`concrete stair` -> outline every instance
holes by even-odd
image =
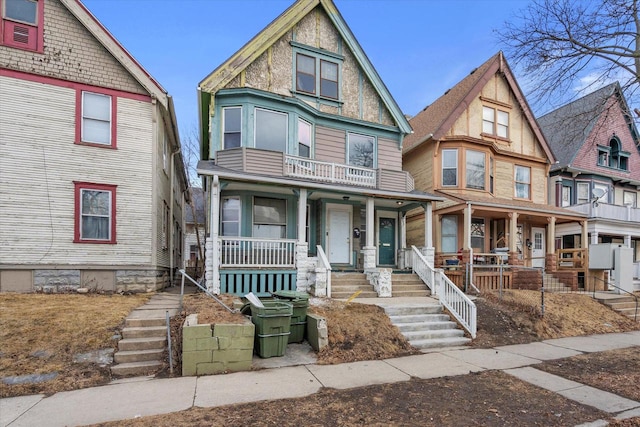
[[[456,323],[452,321],[449,316],[443,312],[443,307],[439,304],[427,304],[429,305],[416,306],[412,305],[406,306],[384,306],[385,311],[393,323],[408,340],[412,346],[423,350],[437,348],[467,345],[472,339],[464,337],[464,332],[458,328]]]
[[[357,298],[376,298],[377,294],[368,280],[364,273],[337,273],[333,272],[331,278],[331,297],[338,299],[346,299],[350,297],[358,291],[361,291]]]
[[[400,274],[392,274],[392,297],[421,297],[430,296],[431,293],[426,284],[415,274],[407,274],[404,273]]]
[[[571,292],[571,287],[567,286],[563,283],[557,278],[550,274],[545,273],[543,276],[543,283],[545,291],[549,292],[553,292],[564,293]]]
[[[179,305],[179,295],[167,294],[156,294],[144,305],[132,311],[125,320],[125,327],[121,330],[122,338],[118,343],[118,350],[114,355],[114,364],[111,368],[112,375],[117,377],[138,376],[154,374],[164,366],[164,355],[167,344],[166,314],[168,310],[170,316],[177,314]]]
[[[636,302],[634,298],[630,296],[620,295],[613,296],[609,296],[605,297],[597,294],[595,298],[597,301],[624,315],[633,319],[635,318],[640,323],[640,302],[637,308],[636,306]]]

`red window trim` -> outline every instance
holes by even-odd
[[[74,243],[103,244],[116,244],[116,192],[117,186],[113,185],[74,181]],[[81,239],[80,231],[82,211],[81,206],[81,189],[89,189],[94,190],[107,191],[111,193],[111,212],[110,210],[111,221],[110,240],[95,240]]]
[[[83,85],[76,85],[75,130],[75,139],[74,143],[80,145],[84,145],[103,148],[113,149],[117,149],[117,101],[118,97],[102,89],[97,89]],[[110,144],[105,144],[83,141],[82,138],[82,96],[83,92],[88,92],[96,94],[110,96],[111,98],[111,140]]]
[[[31,27],[35,27],[37,35],[34,47],[26,45],[16,44],[4,38],[5,28],[9,22],[12,26],[14,23],[23,24],[20,22],[4,18],[4,0],[0,0],[0,45],[23,50],[31,51],[39,53],[43,53],[44,49],[44,0],[35,0],[37,4],[37,23],[35,26],[30,24],[24,24],[25,25]]]

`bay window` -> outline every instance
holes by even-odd
[[[298,119],[298,156],[303,157],[310,158],[311,156],[312,125],[308,122],[302,119]]]
[[[242,143],[241,124],[242,107],[227,107],[223,109],[223,140],[222,149],[227,149],[240,147]]]
[[[288,116],[287,114],[265,109],[255,108],[255,148],[284,152],[288,151],[287,150]]]
[[[466,150],[466,188],[485,190],[485,153],[472,150]]]
[[[442,149],[442,186],[457,186],[458,184],[457,180],[458,174],[457,175],[458,167],[458,149]]]

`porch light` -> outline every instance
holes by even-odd
[[[404,202],[402,201],[398,201],[396,202],[397,204],[398,205],[400,206],[403,205]]]

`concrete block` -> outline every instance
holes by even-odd
[[[231,372],[235,372],[246,371],[251,370],[252,366],[252,360],[246,360],[242,361],[234,361],[227,363],[227,370]]]
[[[221,362],[213,362],[209,363],[201,363],[197,365],[196,371],[196,375],[200,376],[201,375],[210,375],[217,374],[225,372],[225,364]]]
[[[307,340],[311,346],[315,351],[319,351],[322,348],[328,345],[328,330],[326,321],[323,317],[312,314],[307,314],[307,326],[306,324],[307,332]]]
[[[213,327],[213,334],[216,336],[233,337],[237,337],[242,336],[243,330],[244,325],[238,324],[215,324]]]
[[[212,357],[212,361],[217,362],[223,362],[227,363],[230,362],[241,361],[252,360],[252,352],[245,350],[225,350],[223,351],[217,351],[213,352]]]
[[[228,350],[231,345],[232,339],[226,336],[217,336],[216,338],[218,339],[219,347],[220,350]]]
[[[218,337],[211,337],[207,338],[200,338],[196,340],[196,350],[201,351],[207,350],[211,351],[220,349],[219,348],[218,341]]]
[[[211,326],[212,325],[206,324],[204,325],[196,325],[183,328],[183,337],[188,339],[193,338],[201,338],[212,337]]]
[[[254,343],[254,339],[253,335],[251,336],[247,336],[233,339],[230,344],[229,349],[248,350],[253,350]]]
[[[183,373],[186,367],[187,371],[196,372],[196,365],[200,363],[208,363],[212,362],[212,351],[191,351],[189,352],[183,352],[182,359]]]

